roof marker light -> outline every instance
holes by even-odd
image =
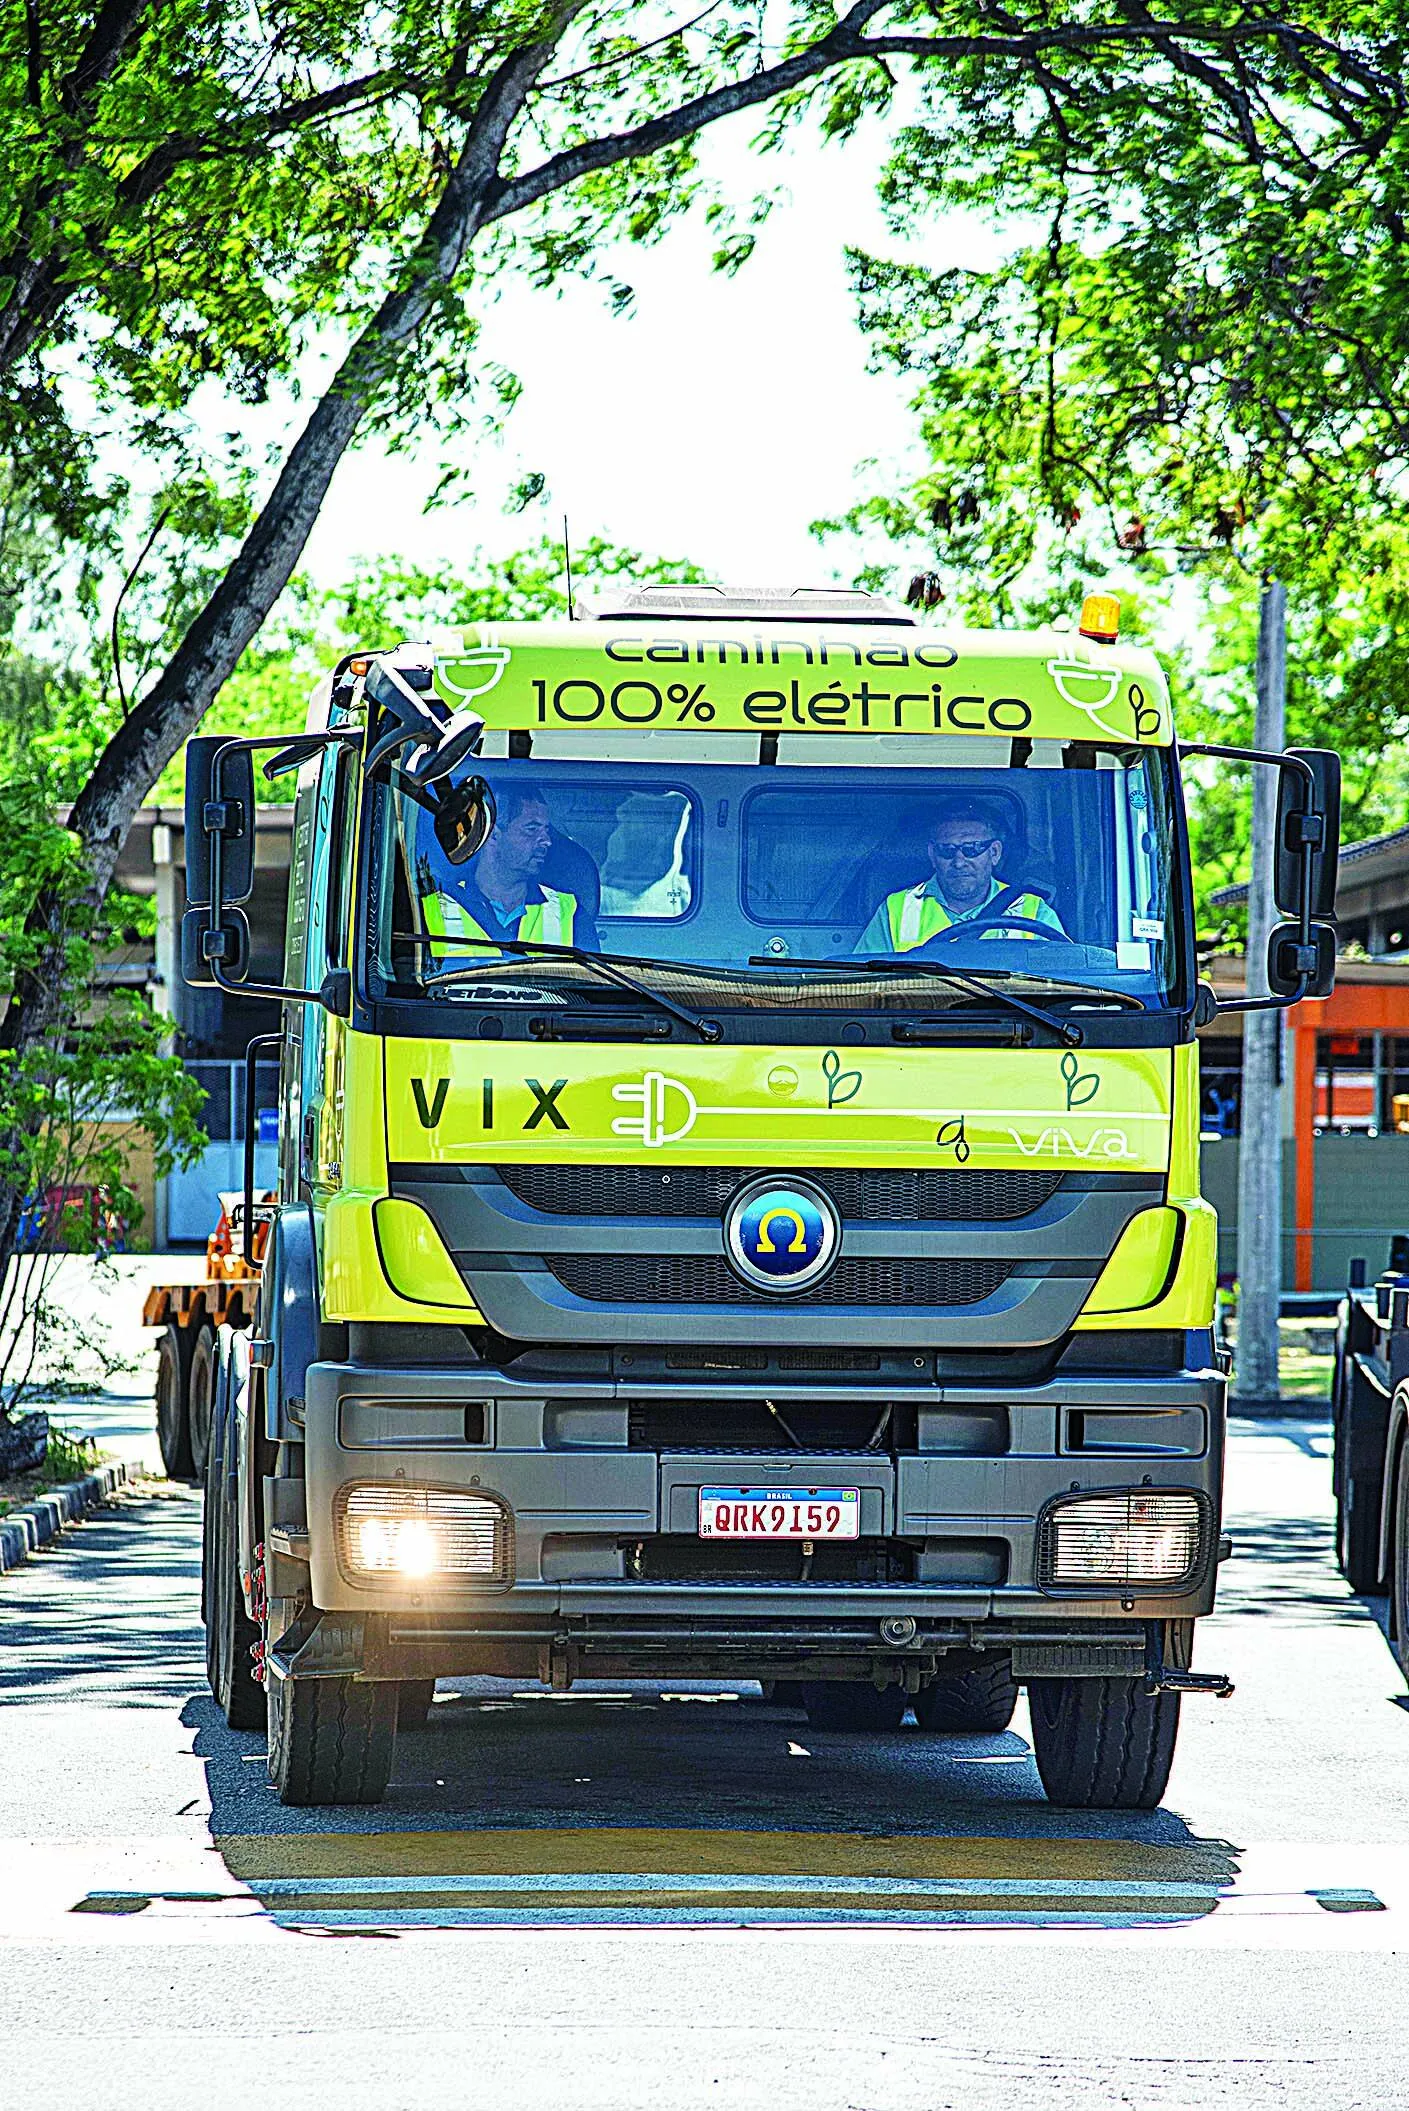
[[[1112,594],[1096,593],[1085,596],[1082,606],[1079,629],[1081,635],[1103,643],[1114,643],[1118,637],[1120,612],[1118,598]]]

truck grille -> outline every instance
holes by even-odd
[[[836,1305],[903,1307],[945,1307],[977,1303],[995,1293],[1010,1276],[1012,1262],[891,1257],[842,1258],[821,1285],[787,1299],[744,1285],[721,1257],[708,1255],[617,1256],[596,1254],[554,1254],[546,1263],[564,1288],[586,1301],[617,1304],[705,1304],[760,1307]]]
[[[848,1221],[1000,1221],[1026,1217],[1042,1206],[1062,1186],[1063,1173],[1046,1169],[815,1168],[803,1171],[763,1167],[673,1165],[668,1169],[642,1165],[504,1164],[495,1169],[517,1199],[542,1213],[583,1217],[658,1216],[677,1218],[718,1217],[740,1185],[759,1177],[799,1177],[821,1184]]]

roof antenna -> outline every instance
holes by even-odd
[[[575,620],[575,609],[568,521],[566,512],[563,517],[563,544],[565,565],[568,618],[570,622]]]

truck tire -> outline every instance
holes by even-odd
[[[360,1682],[350,1677],[271,1677],[268,1682],[268,1769],[281,1802],[287,1806],[372,1804],[381,1800],[390,1777],[394,1750],[399,1689],[394,1682]]]
[[[424,1727],[431,1713],[436,1683],[434,1679],[401,1680],[398,1690],[396,1725],[398,1730],[412,1730]]]
[[[882,1689],[861,1682],[821,1681],[804,1683],[801,1689],[809,1726],[819,1730],[865,1732],[885,1732],[897,1729],[903,1721],[909,1699],[903,1687],[893,1684]]]
[[[173,1480],[191,1480],[195,1477],[190,1445],[188,1390],[192,1343],[189,1330],[167,1323],[158,1344],[158,1367],[155,1394],[156,1427],[161,1455],[166,1473]]]
[[[1034,1753],[1049,1802],[1062,1807],[1149,1810],[1158,1806],[1166,1788],[1177,1736],[1180,1696],[1176,1693],[1146,1694],[1143,1679],[1134,1677],[1032,1678],[1028,1686]]]
[[[1380,1587],[1380,1489],[1365,1479],[1346,1474],[1340,1477],[1335,1500],[1336,1543],[1338,1564],[1352,1591],[1360,1595],[1376,1593]]]
[[[1355,1429],[1357,1382],[1356,1365],[1347,1342],[1339,1345],[1333,1396],[1333,1480],[1337,1562],[1353,1592],[1372,1595],[1380,1587],[1380,1482],[1376,1476],[1351,1474],[1350,1465]]]
[[[1400,1446],[1396,1472],[1392,1517],[1393,1535],[1389,1566],[1390,1612],[1392,1645],[1396,1659],[1402,1672],[1409,1680],[1409,1441]]]
[[[999,1654],[963,1672],[940,1675],[911,1702],[917,1723],[925,1731],[947,1733],[995,1733],[1004,1730],[1012,1719],[1019,1692],[1012,1675],[1010,1657]]]
[[[264,1729],[266,1716],[264,1690],[255,1678],[251,1652],[260,1632],[245,1610],[238,1572],[235,1514],[227,1493],[223,1432],[209,1445],[206,1474],[204,1551],[208,1567],[203,1597],[205,1603],[207,1672],[211,1690],[231,1729],[242,1731]]]
[[[201,1326],[192,1351],[187,1393],[189,1445],[194,1479],[204,1481],[212,1427],[215,1387],[218,1366],[216,1334],[208,1322]]]

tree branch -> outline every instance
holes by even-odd
[[[129,714],[121,667],[120,616],[123,603],[170,516],[171,508],[165,508],[158,516],[133,565],[123,580],[114,604],[111,622],[111,655],[121,714],[125,718]]]
[[[293,573],[337,467],[397,351],[416,334],[439,293],[452,282],[484,215],[509,130],[583,0],[558,0],[542,38],[512,54],[493,74],[474,112],[462,148],[414,255],[346,356],[303,430],[237,556],[188,630],[156,683],[115,732],[70,811],[69,825],[79,835],[90,864],[94,899],[105,893],[134,812],[149,786],[195,727]]]
[[[859,32],[880,11],[886,0],[858,0],[827,35],[784,61],[687,101],[671,111],[618,134],[606,135],[564,151],[522,175],[501,182],[486,215],[487,223],[508,217],[586,175],[627,160],[642,159],[701,130],[720,119],[772,99],[871,49]]]
[[[130,209],[148,204],[179,166],[193,160],[243,154],[256,150],[259,140],[271,140],[331,114],[367,106],[415,85],[413,77],[397,69],[364,76],[262,115],[255,113],[248,122],[229,127],[225,133],[176,135],[162,142],[116,186],[116,196]]]

